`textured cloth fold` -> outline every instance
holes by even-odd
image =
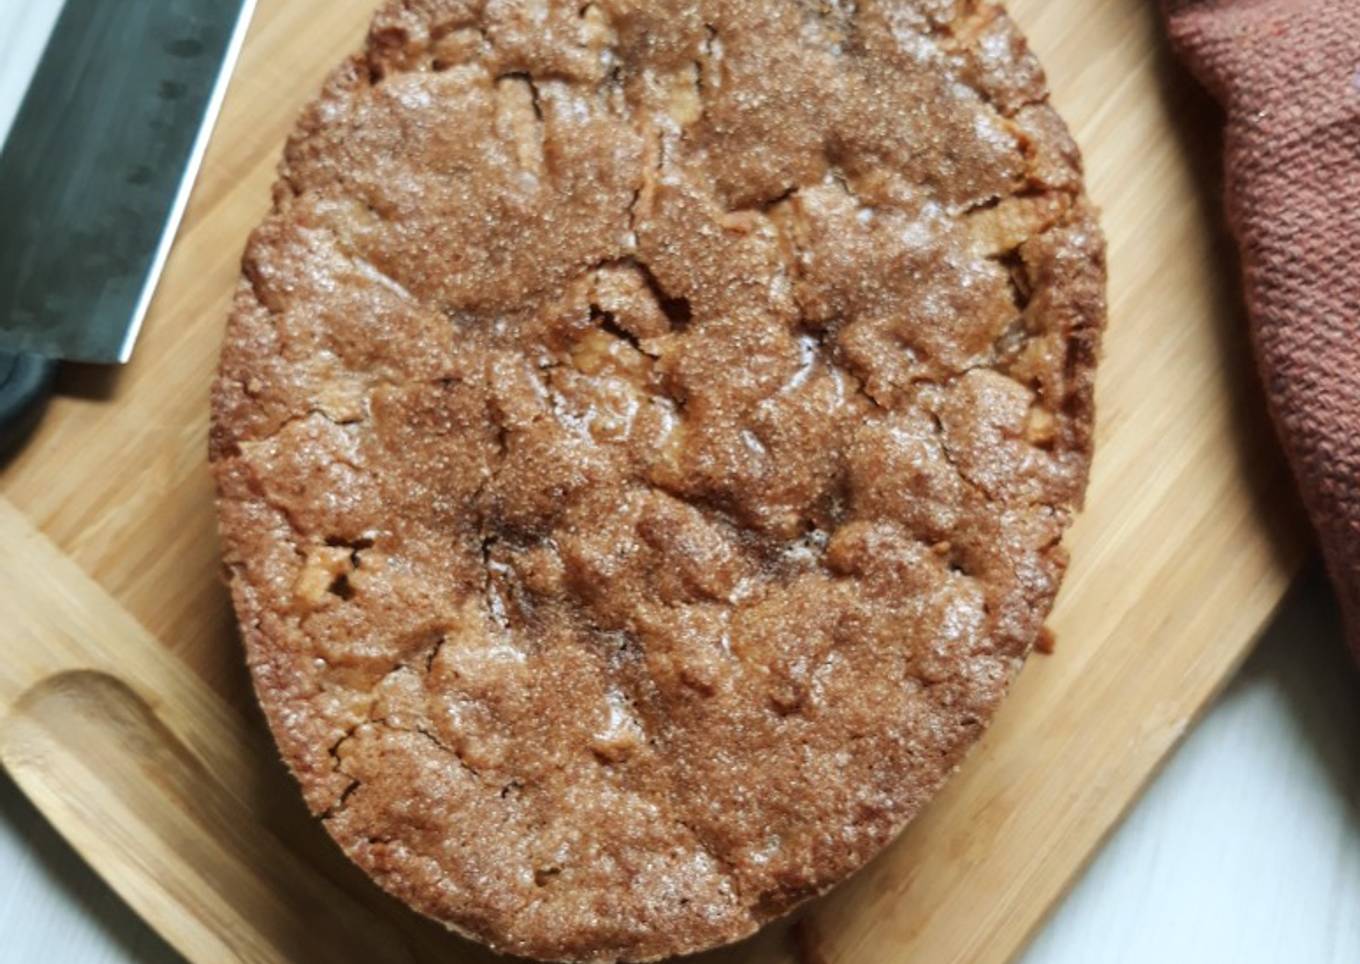
[[[1227,111],[1226,156],[1229,218],[1241,249],[1246,294],[1257,355],[1271,411],[1336,586],[1353,650],[1360,657],[1360,0],[1167,0],[1172,43]]]

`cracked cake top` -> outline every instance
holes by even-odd
[[[290,138],[271,212],[250,241],[214,389],[211,445],[227,568],[258,694],[282,752],[332,836],[383,886],[425,913],[500,949],[545,958],[642,960],[731,942],[859,868],[918,811],[980,733],[1048,614],[1065,562],[1059,540],[1084,490],[1091,447],[1091,383],[1104,308],[1103,243],[1083,194],[1077,150],[1047,100],[1042,72],[1003,11],[973,0],[596,0],[392,0],[377,13],[365,50],[335,71]]]

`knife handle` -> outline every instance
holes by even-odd
[[[55,360],[34,354],[12,354],[0,351],[0,459],[4,459],[27,435],[37,423],[50,393],[57,364]]]

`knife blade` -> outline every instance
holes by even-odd
[[[136,3],[112,3],[107,0],[66,0],[0,155],[0,349],[16,357],[0,365],[0,424],[17,400],[5,397],[23,387],[23,404],[41,395],[55,359],[120,364],[129,358],[181,218],[247,28],[256,0],[140,0]]]

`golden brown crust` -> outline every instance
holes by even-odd
[[[1047,100],[1041,70],[999,8],[966,0],[725,0],[567,4],[540,0],[392,0],[376,15],[366,51],[337,69],[290,139],[273,211],[251,239],[214,391],[212,441],[225,557],[258,693],[283,754],[335,839],[384,887],[427,914],[505,951],[546,958],[642,960],[731,942],[857,869],[916,813],[977,737],[1040,630],[1066,563],[1059,540],[1083,493],[1091,451],[1092,380],[1104,314],[1103,242],[1082,190],[1078,152]]]

